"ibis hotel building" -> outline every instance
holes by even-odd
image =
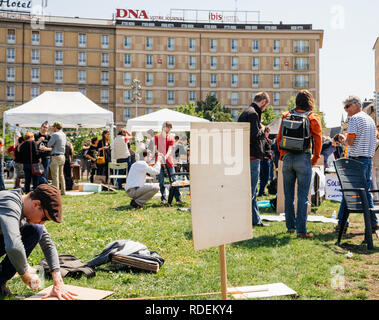
[[[266,91],[270,94],[273,107],[278,112],[287,106],[287,101],[301,89],[306,88],[312,92],[316,100],[320,101],[319,70],[319,52],[322,47],[323,31],[313,29],[311,24],[291,24],[263,22],[258,19],[251,21],[247,18],[250,12],[242,12],[242,17],[238,17],[236,12],[229,13],[222,11],[196,11],[196,18],[188,16],[192,13],[185,10],[164,17],[154,17],[144,10],[117,9],[113,20],[54,17],[45,17],[40,29],[33,24],[29,15],[2,14],[0,20],[0,105],[17,106],[32,99],[47,90],[79,91],[101,106],[114,112],[115,123],[122,127],[129,118],[155,111],[162,107],[174,108],[179,105],[204,99],[208,94],[215,95],[221,103],[231,109],[234,115],[250,104],[255,94],[260,91]],[[138,89],[132,88],[138,79]]]

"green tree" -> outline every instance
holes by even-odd
[[[222,106],[220,102],[217,99],[217,98],[212,95],[207,95],[206,99],[203,101],[198,101],[197,104],[196,112],[200,112],[203,114],[203,118],[207,119],[211,121],[222,122],[232,122],[234,121],[230,110],[224,106]]]
[[[191,102],[188,104],[184,105],[180,105],[175,108],[175,112],[176,111],[189,115],[203,118],[203,112],[201,111],[196,111],[197,107],[196,107],[195,103]]]
[[[280,115],[277,115],[274,110],[272,106],[270,105],[262,114],[262,122],[264,126],[268,125],[277,119]]]

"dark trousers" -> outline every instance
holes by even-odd
[[[24,191],[26,194],[30,192],[30,184],[32,181],[33,185],[33,190],[36,189],[39,183],[39,176],[36,176],[32,174],[32,168],[31,164],[24,164],[23,167],[24,172],[25,176],[25,182]]]
[[[118,159],[115,161],[118,163],[127,163],[128,165],[127,172],[129,173],[131,165],[131,157],[126,158]],[[122,184],[126,182],[126,179],[117,179],[117,184],[119,189],[122,189]],[[122,170],[116,170],[119,172],[116,174],[120,175],[124,175],[126,170],[124,169],[120,169]]]
[[[270,160],[268,159],[263,159],[265,160],[261,160],[260,167],[260,186],[258,195],[260,196],[264,194],[266,185],[267,185],[269,179],[270,173]]]
[[[43,166],[45,171],[43,175],[39,177],[39,184],[48,184],[48,176],[50,164],[50,157],[45,157],[47,158],[42,158],[42,160],[41,162]]]
[[[34,224],[27,224],[20,228],[21,238],[25,248],[26,256],[28,257],[41,239],[43,232],[43,226]],[[0,284],[5,282],[11,279],[16,273],[16,271],[14,267],[7,256],[3,260],[0,265]],[[0,257],[6,254],[5,247],[4,239],[2,235],[0,237]]]

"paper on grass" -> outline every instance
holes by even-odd
[[[297,295],[296,291],[293,290],[284,284],[282,283],[276,283],[272,284],[251,286],[228,288],[228,292],[233,292],[232,296],[237,299],[265,298],[270,297],[278,296],[293,295]]]

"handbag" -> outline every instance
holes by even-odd
[[[105,164],[106,160],[105,162],[105,153],[103,148],[102,152],[103,150],[103,156],[97,156],[96,161],[96,163],[100,165]],[[103,146],[104,148],[104,145]]]
[[[33,141],[31,141],[30,148],[30,155],[31,165],[32,175],[36,176],[40,176],[44,174],[45,171],[43,166],[41,162],[35,163],[33,165],[32,160],[32,149]]]

